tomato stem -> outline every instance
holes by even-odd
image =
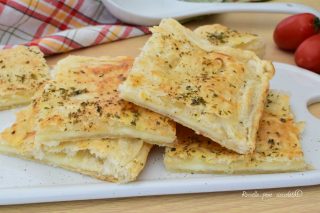
[[[317,17],[315,17],[314,21],[315,31],[318,32],[320,28],[320,19]]]

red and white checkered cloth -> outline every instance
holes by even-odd
[[[141,26],[135,26],[124,24],[111,15],[104,6],[102,2],[98,0],[67,0],[63,1],[45,0],[22,0],[18,1],[10,0],[0,0],[0,49],[9,48],[15,45],[21,44],[29,46],[37,46],[47,55],[59,53],[112,41],[143,35],[149,33],[148,28]]]

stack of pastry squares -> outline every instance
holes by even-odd
[[[145,165],[148,154],[153,144],[169,146],[176,140],[175,123],[168,118],[120,99],[118,95],[117,87],[125,79],[133,61],[131,57],[102,57],[98,58],[75,56],[69,56],[58,63],[52,72],[53,78],[46,83],[34,96],[31,105],[17,114],[17,120],[14,125],[4,131],[1,136],[0,151],[7,154],[18,155],[30,159],[35,159],[46,163],[93,176],[100,179],[116,182],[127,182],[135,180]]]
[[[275,72],[271,63],[260,59],[252,50],[259,52],[258,38],[254,35],[236,32],[219,25],[200,27],[193,32],[185,28],[173,19],[164,19],[160,25],[151,29],[153,34],[142,50],[141,54],[137,57],[126,81],[119,88],[121,98],[169,117],[178,123],[177,134],[177,140],[173,147],[166,148],[165,161],[166,168],[172,171],[180,171],[210,173],[231,173],[235,172],[254,173],[296,171],[305,169],[305,165],[299,139],[302,128],[300,123],[295,122],[289,106],[289,97],[284,94],[273,91],[269,93],[269,82]]]
[[[152,28],[152,35],[136,59],[124,56],[116,57],[92,57],[70,56],[58,62],[52,71],[50,80],[43,56],[34,49],[24,48],[26,58],[21,57],[27,64],[22,76],[18,77],[3,77],[11,73],[15,74],[20,68],[11,61],[13,56],[0,56],[4,66],[11,68],[0,74],[0,88],[12,88],[12,94],[6,89],[0,95],[4,101],[0,102],[0,107],[5,108],[30,102],[33,95],[31,104],[17,114],[16,122],[2,133],[0,139],[0,152],[42,162],[92,176],[104,180],[123,183],[135,180],[146,164],[149,151],[153,145],[165,146],[164,164],[168,170],[182,172],[219,173],[260,173],[298,171],[306,169],[300,142],[303,124],[295,122],[290,106],[289,95],[276,91],[269,91],[269,82],[275,73],[272,63],[257,57],[263,55],[264,45],[259,37],[253,34],[238,32],[221,25],[211,25],[199,27],[193,32],[172,19],[164,19],[160,25]],[[27,81],[25,90],[17,89],[15,81]],[[28,59],[29,55],[36,54],[33,60]],[[23,92],[29,88],[33,88],[29,93]]]

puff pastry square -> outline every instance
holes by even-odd
[[[181,126],[177,127],[178,141],[177,145],[173,148],[167,148],[164,159],[165,165],[168,170],[182,172],[211,173],[265,173],[278,172],[301,171],[307,169],[306,163],[303,158],[303,152],[300,143],[300,135],[303,128],[303,123],[299,123],[295,122],[294,117],[289,106],[289,98],[287,95],[273,91],[269,93],[257,136],[256,148],[254,152],[250,154],[241,155],[224,148],[207,138],[197,135],[192,131]]]
[[[175,139],[175,123],[169,119],[163,116],[120,99],[117,89],[119,84],[125,79],[132,65],[133,59],[129,57],[102,57],[96,58],[92,57],[70,56],[58,62],[53,71],[54,80],[46,84],[43,91],[36,95],[33,106],[37,111],[37,120],[35,128],[36,132],[35,138],[36,144],[51,143],[57,143],[63,141],[78,140],[98,138],[139,138],[149,143],[161,145],[170,145]]]
[[[261,59],[264,55],[265,51],[265,44],[262,39],[262,38],[255,34],[244,32],[240,32],[219,24],[215,24],[211,25],[207,25],[201,26],[195,29],[194,32],[204,39],[206,39],[214,45],[221,46],[227,46],[241,49],[245,50],[249,50],[255,52]]]
[[[97,139],[77,141],[67,142],[62,142],[55,146],[46,144],[42,145],[41,149],[37,149],[34,140],[35,132],[33,128],[35,124],[35,115],[32,108],[28,108],[19,112],[15,124],[1,133],[0,140],[0,153],[8,155],[36,161],[50,165],[59,167],[94,177],[99,179],[113,182],[124,183],[135,180],[146,164],[147,157],[152,145],[145,143],[139,139],[129,139],[125,138],[111,139]]]
[[[43,54],[38,47],[31,47],[20,46],[10,49],[0,50],[0,110],[3,110],[23,105],[27,105],[32,101],[32,97],[41,85],[49,79],[49,69],[44,58]]]
[[[120,85],[119,89],[121,98],[171,118],[181,124],[194,130],[199,134],[206,136],[227,148],[242,154],[253,152],[255,145],[255,139],[269,85],[269,81],[275,72],[271,63],[260,59],[252,52],[224,46],[214,46],[208,41],[201,38],[172,19],[166,19],[161,22],[160,26],[152,28],[153,35],[148,41],[135,61],[126,81]]]

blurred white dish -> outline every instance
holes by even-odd
[[[292,3],[210,3],[188,2],[173,0],[102,0],[102,1],[112,14],[117,18],[127,23],[150,26],[159,24],[161,19],[170,17],[178,20],[182,20],[196,16],[213,14],[217,13],[234,12],[256,12],[279,13],[287,13],[291,14],[308,12],[320,16],[320,12],[313,8],[302,4]]]

